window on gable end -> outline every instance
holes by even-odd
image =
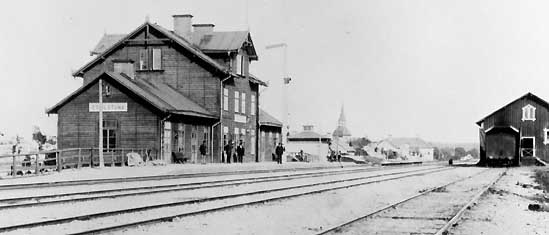
[[[529,104],[522,108],[522,121],[531,120],[529,121],[534,121],[536,120],[535,113],[536,108],[533,106]]]
[[[149,68],[149,66],[148,61],[149,63],[148,56],[148,50],[146,49],[141,49],[139,55],[139,69],[142,70],[148,70]]]

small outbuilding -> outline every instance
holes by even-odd
[[[535,95],[531,93],[528,93],[488,115],[476,123],[479,127],[480,145],[480,165],[489,165],[493,163],[504,163],[516,166],[522,164],[526,164],[536,162],[545,162],[549,160],[549,103]]]

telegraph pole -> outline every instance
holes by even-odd
[[[267,50],[271,49],[282,48],[283,50],[283,101],[282,105],[283,113],[283,119],[282,138],[282,142],[283,144],[287,144],[287,137],[289,133],[289,122],[288,99],[288,87],[291,79],[288,74],[287,63],[287,44],[285,43],[277,43],[279,44],[274,44],[266,46]]]
[[[104,167],[103,147],[103,101],[102,97],[103,97],[102,93],[103,87],[102,83],[102,79],[99,79],[99,146],[99,167],[102,168]]]

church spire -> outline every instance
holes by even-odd
[[[344,112],[344,105],[342,104],[339,118],[338,122],[338,126],[345,127],[346,125],[346,120]]]

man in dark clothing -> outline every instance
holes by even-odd
[[[226,154],[227,163],[230,163],[231,162],[232,152],[232,141],[229,141],[229,143],[225,145],[224,149]]]
[[[277,156],[277,162],[278,164],[282,164],[282,156],[285,150],[285,149],[282,144],[281,141],[277,147],[276,146],[275,152]]]
[[[202,164],[206,164],[206,159],[207,149],[206,142],[204,139],[202,143],[199,148],[199,149],[201,156],[201,160]]]
[[[239,145],[238,145],[236,150],[237,154],[238,160],[240,163],[243,163],[243,157],[245,153],[245,148],[244,148],[242,140],[240,140]]]

